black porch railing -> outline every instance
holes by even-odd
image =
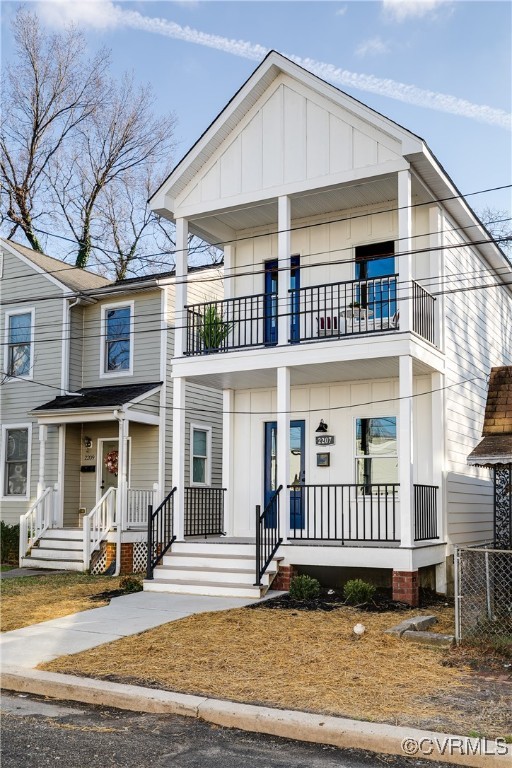
[[[416,282],[412,280],[412,330],[434,345],[435,343],[435,315],[434,308],[436,298],[432,295]]]
[[[307,341],[322,338],[336,338],[398,329],[399,319],[397,304],[397,284],[398,274],[384,277],[364,280],[356,280],[299,288],[290,291],[291,333],[291,341]]]
[[[185,509],[184,536],[193,536],[224,535],[224,488],[196,487],[186,487],[185,492]]]
[[[290,493],[290,515],[291,519],[290,540],[313,540],[336,541],[343,545],[347,542],[399,542],[399,533],[397,507],[399,484],[356,484],[334,485],[298,485],[288,486]]]
[[[174,493],[177,491],[175,486],[153,513],[153,506],[148,504],[148,524],[147,547],[147,571],[146,578],[150,580],[153,579],[153,572],[155,567],[162,559],[176,538],[173,534],[173,525]]]
[[[277,294],[260,294],[186,306],[187,316],[187,344],[185,354],[190,355],[208,354],[264,345],[271,342],[269,324],[275,321],[274,315],[277,302]]]
[[[439,538],[437,517],[437,497],[438,487],[434,486],[414,484],[414,499],[415,541],[421,541]]]
[[[256,505],[256,585],[261,585],[261,579],[273,558],[282,541],[279,535],[279,495],[283,487],[281,484],[272,494],[262,513],[260,505]]]

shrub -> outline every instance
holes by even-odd
[[[128,593],[133,593],[137,592],[142,591],[143,587],[141,581],[137,577],[133,576],[126,576],[120,580],[120,589],[121,589]]]
[[[375,586],[360,579],[355,579],[353,580],[349,580],[345,585],[343,591],[346,602],[350,605],[359,605],[371,601],[375,593]]]
[[[0,521],[0,556],[2,564],[18,564],[19,552],[19,524],[13,525],[7,525],[4,521]]]
[[[291,598],[299,601],[311,600],[317,597],[320,591],[320,584],[318,580],[305,574],[301,574],[292,579],[289,592]]]

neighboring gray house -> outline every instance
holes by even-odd
[[[100,571],[114,559],[117,541],[117,567],[123,559],[123,570],[142,570],[146,563],[147,504],[158,505],[173,487],[171,458],[173,403],[173,388],[169,386],[174,342],[175,276],[171,273],[113,282],[88,271],[81,270],[7,240],[2,240],[2,294],[0,322],[4,329],[4,356],[2,366],[1,516],[7,523],[21,522],[20,564]],[[186,468],[188,505],[192,511],[213,492],[216,504],[222,504],[221,479],[222,394],[210,388],[193,385],[187,389],[187,413],[182,416],[186,437],[182,450]],[[197,269],[196,301],[216,299],[221,281],[214,281],[216,270]]]

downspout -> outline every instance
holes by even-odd
[[[119,423],[120,427],[119,431],[120,435],[119,444],[121,457],[121,485],[118,484],[118,498],[116,540],[116,565],[114,575],[115,577],[119,576],[121,568],[121,546],[123,518],[122,511],[122,503],[124,499],[124,488],[126,480],[126,450],[124,430],[123,426],[126,419],[125,413],[115,409],[113,412],[114,417]]]

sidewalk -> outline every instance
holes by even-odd
[[[414,729],[288,710],[276,709],[78,677],[33,669],[39,664],[67,654],[75,653],[194,614],[242,607],[253,602],[240,598],[224,598],[140,592],[113,599],[109,605],[5,633],[0,636],[0,649],[2,664],[2,685],[4,689],[41,695],[53,698],[144,712],[165,713],[199,718],[216,725],[339,747],[370,750],[375,752],[420,758],[475,768],[511,766],[512,746]],[[268,593],[267,598],[279,593]]]

